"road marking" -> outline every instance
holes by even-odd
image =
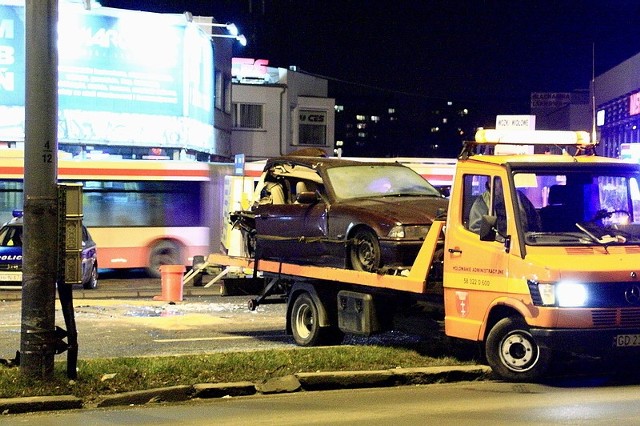
[[[188,338],[178,339],[154,339],[153,342],[163,343],[182,342],[203,341],[226,340],[238,340],[242,339],[265,338],[281,338],[287,336],[283,334],[279,334],[277,335],[270,335],[248,336],[236,336],[214,337]]]

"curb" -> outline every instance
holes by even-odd
[[[491,369],[486,366],[476,365],[460,366],[414,368],[398,368],[385,370],[300,373],[274,378],[258,383],[247,382],[219,383],[209,383],[173,386],[146,390],[126,392],[112,395],[105,395],[98,403],[84,405],[80,398],[70,395],[10,398],[0,399],[0,414],[13,414],[29,412],[130,405],[142,405],[155,403],[187,401],[193,399],[224,398],[262,394],[291,393],[291,392],[329,390],[444,383],[490,379]]]
[[[108,288],[108,286],[103,286],[106,288],[100,288],[96,290],[74,289],[73,296],[73,300],[92,299],[151,299],[161,293],[160,287],[156,288],[149,287],[124,289],[120,288]],[[221,296],[221,290],[220,286],[213,286],[209,288],[199,287],[185,287],[183,290],[183,301],[194,300],[205,297],[217,296]],[[5,289],[0,289],[0,300],[7,301],[16,301],[22,299],[21,287],[9,290]]]

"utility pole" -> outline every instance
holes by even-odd
[[[20,366],[22,374],[37,379],[52,378],[53,372],[56,338],[55,331],[55,311],[58,238],[57,169],[57,128],[58,112],[57,97],[58,63],[57,38],[58,0],[26,0],[25,36],[26,64],[24,185],[24,218],[22,316],[20,355]]]

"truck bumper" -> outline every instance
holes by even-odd
[[[537,329],[533,328],[531,332],[539,346],[553,350],[593,356],[599,356],[607,354],[621,355],[636,354],[640,354],[640,328],[626,329],[613,328],[611,329]]]

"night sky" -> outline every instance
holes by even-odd
[[[284,67],[295,65],[302,70],[340,81],[391,92],[408,93],[420,99],[449,100],[460,103],[468,102],[480,108],[484,103],[507,113],[528,113],[530,92],[565,91],[588,88],[592,74],[595,42],[595,74],[599,74],[640,52],[640,3],[636,0],[532,0],[528,1],[498,0],[421,0],[378,0],[255,0],[161,1],[101,0],[104,6],[180,14],[187,9],[195,15],[213,16],[219,22],[235,22],[248,39],[250,45],[234,52],[235,56],[269,59],[271,66]]]

